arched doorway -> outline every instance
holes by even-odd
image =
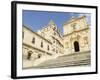
[[[79,47],[79,43],[80,42],[76,41],[74,43],[74,48],[75,52],[76,52],[80,51]]]
[[[28,51],[27,59],[30,60],[31,58],[31,56],[33,52],[32,51]]]

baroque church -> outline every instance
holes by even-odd
[[[87,17],[83,16],[79,18],[73,18],[66,23],[65,22],[63,26],[64,32],[63,38],[64,40],[64,53],[67,54],[81,52],[86,51],[90,51],[91,40],[90,37],[91,39],[90,34],[90,27],[87,22],[86,19],[86,18]]]
[[[47,60],[51,60],[57,58],[61,57],[59,56],[73,55],[77,55],[81,57],[77,57],[76,61],[77,60],[80,60],[83,56],[84,58],[82,59],[87,59],[86,55],[87,56],[88,56],[89,59],[90,57],[89,58],[90,54],[91,43],[90,30],[90,24],[89,26],[86,20],[86,16],[81,16],[83,17],[76,18],[72,18],[68,21],[64,23],[62,29],[63,27],[63,34],[61,34],[61,33],[57,26],[52,19],[48,24],[49,25],[47,25],[40,30],[39,30],[36,32],[32,31],[31,29],[24,25],[23,26],[23,55],[22,53],[23,61],[23,68],[26,68],[36,66],[43,62]],[[30,62],[27,62],[28,61]]]

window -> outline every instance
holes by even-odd
[[[56,53],[58,53],[58,50],[56,50]]]
[[[53,49],[51,50],[55,52],[55,49]]]
[[[43,42],[41,42],[41,47],[43,47]]]
[[[32,41],[32,43],[35,43],[35,38],[33,38]]]
[[[49,46],[48,44],[47,50],[49,50]]]
[[[38,58],[41,58],[42,55],[40,54],[38,54]]]
[[[88,38],[86,37],[84,37],[84,44],[88,44]]]
[[[32,51],[28,51],[27,59],[30,60],[31,58],[31,56],[33,52]]]
[[[76,28],[76,23],[75,23],[71,25],[74,31]]]
[[[22,38],[24,39],[24,31],[22,34]]]

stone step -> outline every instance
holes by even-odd
[[[77,61],[75,62],[80,61],[82,61],[90,59],[90,58],[89,54],[84,54],[84,57],[83,54],[78,54],[76,55],[72,55],[68,56],[70,55],[66,56],[67,55],[58,57],[56,59],[48,60],[46,61],[41,63],[40,65],[43,66],[41,65],[47,65],[58,64],[62,63],[60,64],[65,63],[71,62],[69,63],[73,62]],[[44,63],[45,63],[46,64],[44,64]]]
[[[49,63],[44,65],[38,66],[36,67],[39,68],[49,68],[62,67],[74,66],[85,65],[90,64],[90,59],[88,60],[77,61],[67,62],[61,62],[63,63],[56,62],[53,64],[54,63],[50,64]]]
[[[92,64],[90,63],[91,61],[90,52],[81,52],[83,53],[78,53],[66,55],[60,56],[56,58],[48,60],[42,62],[36,66],[31,67],[34,68],[44,68],[42,69],[47,68],[56,68],[63,67],[76,66],[88,65]]]

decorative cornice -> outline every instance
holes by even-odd
[[[46,52],[48,54],[53,54],[51,53],[50,53],[41,49],[34,47],[30,45],[23,42],[23,46],[24,45],[33,49],[35,49],[45,53]]]
[[[74,31],[70,33],[63,36],[64,37],[71,35],[71,34],[80,32],[86,30],[91,29],[89,27],[87,28],[76,31]]]

